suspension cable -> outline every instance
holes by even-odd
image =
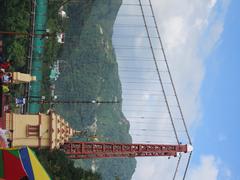
[[[160,33],[158,29],[158,27],[154,13],[152,5],[151,0],[149,0],[150,8],[153,15],[153,17],[154,23],[157,28],[156,29],[159,39],[159,40],[162,50],[165,61],[168,71],[171,83],[172,83],[174,93],[176,97],[177,105],[178,103],[180,113],[181,115],[185,130],[186,130],[187,136],[190,144],[192,144],[192,143],[187,127],[184,116],[183,115],[182,109],[180,105],[179,99],[177,95],[176,89],[173,83],[172,74],[171,76],[169,65],[167,61],[167,59],[165,51],[163,47],[163,43],[161,38]]]
[[[146,19],[144,15],[144,12],[141,0],[137,0],[139,1],[139,3],[141,10],[143,18],[144,24],[147,34],[151,50],[152,54],[156,69],[159,80],[163,93],[164,98],[167,108],[170,118],[174,132],[176,139],[179,145],[180,143],[177,133],[175,125],[173,120],[172,115],[169,104],[168,103],[167,97],[166,95],[164,86],[162,80],[159,70],[157,62],[155,55],[155,53],[153,49],[152,42],[150,36],[149,30],[147,24]]]

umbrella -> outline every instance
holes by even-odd
[[[0,179],[1,180],[1,178],[7,180],[25,179],[34,180],[50,180],[50,178],[45,170],[41,165],[34,153],[30,148],[24,147],[19,149],[15,148],[12,148],[0,149]]]
[[[7,150],[2,149],[0,152],[0,158],[1,156],[0,163],[0,177],[5,179],[8,180],[21,179],[27,176],[26,172],[23,166],[22,165],[19,152],[17,149],[5,149]]]

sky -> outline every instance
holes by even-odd
[[[198,156],[202,154],[207,155],[211,160],[212,164],[215,168],[216,174],[216,179],[231,179],[236,180],[240,179],[240,176],[238,172],[239,168],[238,167],[240,158],[237,155],[239,151],[237,150],[240,146],[238,138],[240,134],[238,129],[240,122],[238,121],[240,100],[239,94],[240,86],[237,79],[240,77],[240,73],[238,68],[240,64],[239,58],[240,56],[238,49],[238,39],[240,39],[240,20],[238,19],[240,7],[240,2],[232,0],[224,21],[224,29],[218,43],[209,55],[205,64],[206,69],[205,76],[200,93],[200,97],[202,100],[202,106],[203,114],[202,121],[195,134],[196,139],[195,140],[196,154],[192,163],[196,163]],[[231,150],[227,148],[231,148]]]
[[[238,128],[240,123],[238,120],[239,102],[240,98],[238,93],[240,86],[238,82],[240,75],[238,68],[240,64],[239,57],[238,45],[240,25],[239,15],[240,9],[240,2],[236,0],[228,1],[222,0],[209,0],[181,1],[181,5],[173,0],[168,1],[159,1],[154,3],[160,7],[156,13],[163,18],[159,18],[160,31],[163,31],[163,36],[173,71],[174,78],[188,123],[192,134],[194,149],[194,153],[189,172],[188,179],[193,180],[203,179],[212,180],[226,180],[231,179],[236,180],[240,179],[238,168],[240,158],[237,156],[240,145],[238,140],[239,134]],[[177,10],[173,12],[176,7]]]
[[[236,0],[180,0],[152,0],[159,28],[168,59],[171,71],[182,107],[184,115],[191,133],[194,147],[194,152],[187,179],[192,180],[236,180],[240,179],[238,172],[238,166],[240,158],[237,155],[240,144],[237,139],[239,134],[238,129],[240,121],[238,121],[239,93],[240,86],[237,81],[240,73],[238,70],[240,63],[239,59],[238,46],[240,23],[238,17],[240,10],[240,2]],[[164,163],[150,159],[140,159],[135,173],[132,179],[163,179],[170,179],[168,167],[164,166]],[[170,160],[170,164],[175,163]]]

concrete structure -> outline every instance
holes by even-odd
[[[79,132],[72,129],[67,122],[53,111],[49,112],[51,113],[45,114],[40,113],[35,115],[8,113],[6,113],[6,129],[14,131],[10,135],[9,139],[12,140],[12,147],[23,147],[21,146],[37,147],[53,149],[58,149],[62,145],[67,142],[73,136]]]
[[[34,76],[29,75],[31,74],[26,74],[18,72],[7,72],[3,74],[6,75],[11,74],[9,75],[13,78],[8,80],[10,81],[8,82],[3,82],[2,78],[0,78],[0,86],[8,84],[13,84],[28,83],[32,81],[36,81],[36,77]],[[6,120],[5,122],[6,112],[10,112],[10,95],[9,93],[5,93],[3,92],[3,88],[0,88],[0,99],[1,97],[0,104],[0,128],[6,129],[5,128]]]
[[[12,75],[12,82],[13,84],[28,83],[32,81],[36,81],[36,76],[31,76],[30,74],[26,74],[18,72],[13,72]]]

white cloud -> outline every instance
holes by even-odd
[[[177,158],[173,158],[169,159],[160,157],[149,157],[147,158],[140,158],[139,157],[137,166],[138,172],[134,174],[132,179],[135,180],[150,180],[148,179],[155,180],[169,180],[173,179],[174,172],[177,162]],[[195,164],[191,165],[189,170],[187,176],[186,180],[230,180],[234,179],[232,173],[232,172],[220,158],[216,157],[213,155],[201,155],[199,164]],[[176,180],[182,180],[183,175],[182,173],[178,173],[176,177]],[[181,171],[185,170],[185,164],[181,163],[179,167],[179,171]],[[184,160],[184,155],[183,158]]]
[[[173,158],[168,160],[169,159],[159,157],[155,157],[151,158],[150,157],[148,158],[139,158],[138,161],[137,167],[139,171],[137,172],[139,173],[135,173],[132,179],[135,180],[150,180],[148,179],[155,180],[169,180],[173,178],[174,172],[171,168],[176,166],[176,159]],[[156,161],[156,158],[157,158],[158,161]],[[168,166],[165,165],[168,164]],[[144,167],[143,165],[144,163]]]
[[[209,9],[212,9],[215,5],[217,1],[218,0],[210,0],[209,4],[208,8],[209,6]]]
[[[211,30],[210,28],[209,33],[211,37],[211,39],[206,39],[205,45],[204,49],[207,54],[211,52],[213,48],[217,45],[221,35],[224,29],[224,25],[223,21],[219,20],[215,22],[212,25]]]
[[[164,25],[167,29],[168,34],[170,34],[172,35],[167,38],[168,43],[168,47],[169,49],[176,48],[185,44],[187,39],[187,34],[188,34],[185,23],[186,23],[183,18],[184,17],[179,16],[175,16],[168,19],[170,20],[166,22],[164,22]]]
[[[213,156],[202,156],[201,159],[201,161],[199,165],[195,167],[193,167],[189,173],[189,175],[188,180],[217,180],[219,173],[219,166],[217,161],[215,157]]]
[[[191,0],[193,1],[183,0],[180,2],[177,0],[170,0],[166,1],[152,0],[155,10],[156,16],[167,54],[168,59],[175,84],[182,106],[185,117],[189,125],[196,124],[201,118],[201,109],[200,90],[203,79],[204,81],[205,67],[205,59],[218,43],[221,37],[221,35],[224,29],[224,18],[229,4],[229,0]]]
[[[168,60],[173,78],[180,100],[185,118],[189,126],[193,127],[198,123],[201,118],[202,113],[201,108],[200,91],[201,85],[204,79],[206,58],[218,43],[224,30],[224,17],[228,8],[229,0],[160,0],[152,0],[153,5],[159,28],[160,33],[162,38]],[[138,160],[137,169],[132,179],[142,180],[149,179],[156,180],[163,179],[165,180],[172,179],[175,167],[176,167],[176,160],[168,160],[165,158],[142,158]],[[201,164],[191,171],[190,177],[197,178],[200,171],[201,172],[206,172],[212,179],[204,178],[207,180],[212,180],[216,179],[219,173],[219,169],[216,159],[212,156],[203,156],[201,160]],[[129,41],[128,47],[134,43],[140,46],[144,42],[138,39],[137,43]],[[141,125],[142,128],[157,126],[157,124],[146,124]],[[135,32],[130,28],[126,31],[130,33],[139,35],[143,32]],[[128,68],[133,66],[140,67],[133,59]],[[135,116],[143,116],[140,110]],[[150,99],[150,98],[147,94],[141,98]],[[149,137],[154,140],[158,138],[158,143],[160,138],[156,137]],[[225,175],[231,175],[230,171],[226,171]],[[126,51],[122,54],[120,53],[121,56],[126,56]],[[127,102],[128,105],[133,102]],[[142,56],[146,57],[147,53]],[[119,67],[123,64],[119,63]],[[130,75],[126,73],[125,76]],[[134,129],[136,127],[130,126]],[[190,179],[193,180],[199,180],[197,179]],[[129,110],[129,106],[126,108]],[[123,21],[122,23],[127,23]]]
[[[202,155],[200,158],[200,164],[192,166],[189,172],[189,176],[188,176],[187,180],[229,180],[233,179],[231,170],[227,167],[226,166],[222,160],[212,155]]]

